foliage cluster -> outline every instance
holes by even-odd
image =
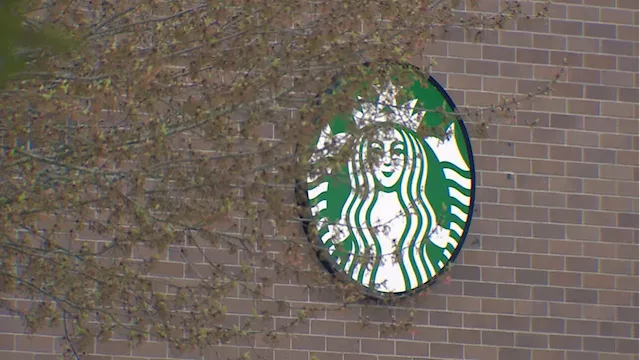
[[[292,325],[327,307],[341,309],[362,300],[362,294],[350,284],[335,281],[311,260],[316,249],[301,234],[299,214],[293,195],[294,180],[314,170],[299,160],[299,144],[308,144],[332,113],[354,107],[349,87],[329,96],[324,92],[338,76],[355,84],[387,76],[382,65],[379,72],[365,72],[362,63],[383,64],[387,60],[420,63],[426,73],[434,63],[413,57],[461,28],[469,39],[480,40],[484,31],[501,29],[507,21],[522,16],[522,4],[508,1],[498,14],[488,14],[454,0],[249,0],[195,1],[124,0],[4,1],[0,13],[0,64],[5,82],[0,90],[0,180],[0,289],[4,307],[23,317],[32,332],[49,325],[61,328],[71,356],[79,357],[83,345],[96,338],[126,337],[133,341],[166,340],[178,349],[204,348],[260,336],[275,338],[288,329],[260,326],[275,313],[290,315]],[[311,289],[332,288],[332,303],[309,306],[274,297],[273,284],[305,284]],[[229,304],[238,298],[251,299],[253,311],[239,325],[226,322]],[[519,99],[512,98],[483,110],[508,116]],[[409,319],[385,325],[390,329],[407,329]]]

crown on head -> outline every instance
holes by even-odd
[[[396,97],[401,89],[390,83],[384,88],[375,84],[374,87],[379,96],[376,104],[366,102],[360,97],[357,99],[362,102],[361,109],[353,111],[353,117],[358,128],[362,128],[372,123],[381,122],[391,122],[398,123],[412,130],[417,130],[426,112],[422,110],[415,111],[415,107],[418,101],[416,98],[401,105],[397,105]],[[383,111],[387,107],[391,112]]]

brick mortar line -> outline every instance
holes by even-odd
[[[532,100],[526,100],[534,103],[536,98],[555,99],[563,99],[587,101],[593,101],[601,103],[626,103],[637,104],[637,102],[629,101],[606,100],[600,99],[581,97],[556,96],[557,95],[540,95]],[[474,92],[512,96],[515,95],[527,95],[527,93],[514,92],[516,93],[490,91],[492,90],[468,88],[463,88],[448,86],[448,90],[453,90]],[[560,85],[577,85],[585,87],[601,87],[615,89],[622,89],[637,90],[637,87],[626,87],[615,85],[598,85],[595,83],[581,83],[569,81],[563,81],[558,83]],[[481,78],[481,86],[484,86],[484,81],[486,78],[499,79],[508,79],[506,77],[482,75],[483,74],[464,73],[465,76],[475,76]],[[540,82],[540,86],[546,86],[547,81],[543,80],[516,78],[508,78],[509,79],[513,79],[517,81],[523,81]],[[557,91],[552,89],[552,93]]]
[[[633,227],[625,227],[618,225],[613,225],[609,226],[600,224],[570,223],[566,222],[562,222],[535,220],[522,220],[515,218],[515,217],[511,219],[502,217],[498,218],[494,218],[482,215],[478,215],[480,219],[489,220],[495,220],[507,222],[517,222],[537,224],[559,225],[578,226],[603,228],[630,229],[636,229]],[[597,212],[610,213],[614,213],[619,214],[622,212],[616,211],[599,211]],[[529,208],[533,207],[535,206],[520,205],[504,205],[507,206],[519,206]],[[490,204],[492,205],[501,203],[488,203],[484,202],[481,204]],[[555,207],[552,209],[566,209],[563,207]],[[536,206],[534,207],[547,209],[546,207],[540,206]],[[623,214],[629,214],[628,212]],[[581,210],[575,210],[578,211],[583,211]],[[585,242],[584,240],[580,242]]]
[[[528,191],[534,193],[543,193],[547,194],[550,193],[567,194],[578,195],[587,194],[589,195],[609,197],[624,199],[628,199],[630,197],[623,195],[595,194],[584,193],[583,190],[570,192],[564,191],[559,191],[541,190],[512,187],[499,187],[488,185],[478,185],[479,188],[514,190],[519,190]],[[550,178],[573,179],[588,179],[599,180],[599,178],[589,178],[562,176],[546,175],[542,175],[520,174],[522,175],[544,177]],[[515,175],[521,175],[510,171],[498,171],[480,170],[476,169],[476,173],[488,173],[503,174],[512,173]],[[608,179],[602,181],[613,182],[622,182],[629,183],[636,182],[638,181],[626,180],[620,180]],[[615,211],[613,210],[597,210],[600,211]],[[511,180],[515,183],[515,178]],[[521,158],[515,156],[512,158]],[[632,213],[638,213],[637,211]]]
[[[591,98],[577,97],[571,97],[554,96],[550,97],[545,97],[545,99],[550,100],[577,100],[591,102],[591,101],[596,102],[601,104],[604,103],[621,104],[619,103],[628,104],[637,104],[637,102],[621,101],[612,101],[614,100],[605,101]],[[487,91],[480,89],[456,88],[450,87],[449,90],[463,91],[466,95],[467,92],[479,93],[492,95],[512,97],[515,94],[511,93],[502,93]],[[565,113],[556,113],[559,114],[573,114],[586,116],[591,117],[596,117],[594,116],[581,114],[579,113],[573,113],[568,111]],[[467,108],[484,108],[484,106],[464,106]],[[634,119],[634,117],[619,117],[625,119]],[[515,95],[526,95],[526,93],[516,93]],[[543,111],[546,113],[552,114],[556,112]],[[535,99],[533,99],[531,103],[535,104]],[[605,117],[615,117],[611,116],[599,115]]]
[[[490,347],[503,348],[519,348],[549,350],[572,351],[582,351],[574,349],[570,350],[562,348],[538,347],[529,347],[520,345],[506,346],[479,343],[444,341],[446,342],[386,337],[357,337],[342,335],[333,335],[310,333],[293,333],[289,335],[292,339],[299,335],[310,337],[314,337],[328,339],[371,340],[381,340],[397,342],[405,342],[423,344],[452,344]],[[633,337],[622,337],[609,335],[591,334],[582,334],[572,335],[564,333],[554,333],[533,331],[489,328],[454,327],[453,329],[458,330],[502,332],[510,333],[516,336],[520,334],[529,335],[564,336],[584,338],[592,338],[618,340],[638,340]],[[287,348],[281,347],[265,347],[255,346],[256,349],[265,350],[284,350],[315,351],[332,352],[335,350],[312,350],[296,348],[292,346]],[[47,354],[57,354],[55,352],[20,350],[0,350],[0,353],[5,352],[13,352],[38,355]],[[95,353],[99,355],[113,356],[117,357],[121,356],[151,358],[166,359],[166,357],[151,357],[143,355],[115,355],[104,353]],[[431,325],[417,325],[440,329],[450,329],[452,327]],[[612,352],[604,351],[591,351],[589,352],[605,353],[609,354]],[[110,340],[124,343],[129,341],[117,339],[119,340]],[[148,340],[143,343],[151,343]],[[162,342],[151,342],[161,344]],[[1,334],[10,334],[8,333],[0,333]],[[12,334],[15,336],[20,334]],[[170,347],[169,343],[166,347]],[[363,353],[361,349],[359,353]],[[224,345],[228,346],[234,347],[230,345]]]
[[[428,315],[431,312],[444,312],[463,315],[483,315],[499,317],[499,316],[506,317],[526,319],[559,319],[567,321],[586,321],[600,323],[622,322],[626,324],[637,324],[634,322],[619,320],[606,320],[594,318],[574,317],[545,316],[524,314],[508,313],[497,313],[478,311],[460,311],[444,309],[418,309]],[[360,337],[347,335],[335,335],[316,333],[310,331],[309,333],[294,333],[298,335],[309,335],[350,339],[389,339],[409,341],[420,341],[418,340],[389,338],[379,337],[368,337],[364,336]],[[523,330],[492,328],[469,327],[464,325],[459,327],[453,327],[457,329],[491,331],[515,332],[529,334],[546,333],[530,330]],[[30,338],[43,338],[58,339],[64,334],[58,335],[32,335],[21,332],[1,332],[0,335],[19,336]],[[598,304],[590,304],[567,302],[556,302],[535,300],[517,299],[500,299],[503,300],[519,300],[538,303],[570,304],[574,305],[601,306]],[[332,321],[338,323],[359,325],[360,321],[337,320],[312,318],[308,324],[311,326],[311,322],[316,321]],[[566,336],[594,336],[606,338],[629,339],[613,335],[575,335],[564,333],[553,333]],[[452,327],[447,325],[415,324],[417,326],[448,329]],[[377,326],[385,323],[380,321],[372,321],[365,328]],[[606,307],[627,308],[636,308],[634,306],[601,305]],[[289,317],[278,316],[273,319],[289,320],[293,317]],[[111,339],[107,341],[124,342],[128,341],[124,339]],[[164,343],[161,341],[146,341],[153,343]],[[482,298],[492,300],[496,298]],[[401,310],[407,310],[404,308],[398,308]]]
[[[595,20],[585,20],[567,15],[564,17],[557,17],[550,14],[548,18],[536,19],[530,19],[520,18],[524,21],[540,21],[549,22],[549,20],[555,20],[576,22],[627,26],[633,26],[637,27],[638,25],[631,23],[620,23],[602,20],[602,10],[619,10],[622,12],[629,12],[638,13],[637,9],[614,7],[609,7],[605,5],[574,4],[566,3],[558,3],[554,2],[552,5],[564,7],[565,12],[568,12],[570,7],[583,8],[589,8],[598,9],[598,15],[599,19]],[[455,12],[465,14],[480,14],[491,15],[495,14],[495,11],[487,11],[467,9],[453,9]],[[534,4],[543,4],[543,2],[534,2]],[[513,29],[508,29],[508,31],[520,31]],[[527,10],[533,10],[532,8]],[[516,20],[512,21],[516,23]]]
[[[617,152],[633,152],[640,153],[638,149],[629,148],[629,149],[605,147],[600,146],[576,145],[567,144],[566,142],[562,143],[558,142],[550,143],[552,142],[528,141],[529,142],[507,139],[501,137],[491,138],[480,138],[471,136],[471,140],[479,140],[481,145],[486,142],[493,141],[500,143],[509,143],[512,145],[520,144],[527,145],[537,144],[542,145],[564,147],[572,147],[584,149],[605,150],[609,150]],[[498,158],[508,158],[531,159],[542,161],[572,163],[584,163],[602,165],[639,167],[636,165],[632,165],[613,163],[593,162],[589,162],[585,160],[577,160],[573,161],[569,160],[564,160],[527,157],[523,156],[484,153],[480,152],[474,152],[474,155],[487,156]],[[568,130],[561,128],[546,127],[538,129],[578,132],[585,132],[590,133],[593,131],[573,130]],[[608,135],[625,135],[634,138],[639,138],[635,135],[628,135],[624,133],[605,133]],[[619,179],[603,179],[604,181],[626,181]],[[583,178],[587,180],[592,178]]]
[[[566,52],[582,54],[586,54],[603,55],[619,57],[636,57],[632,55],[614,54],[599,52],[566,49],[542,47],[531,46],[533,47],[524,47],[512,45],[508,45],[500,42],[498,38],[498,43],[485,43],[481,42],[475,43],[469,40],[462,41],[458,40],[446,40],[442,39],[437,41],[433,44],[445,43],[448,44],[470,44],[477,45],[481,47],[487,46],[508,48],[512,49],[535,50],[554,52]],[[552,32],[537,32],[535,31],[510,29],[508,30],[501,30],[500,33],[506,33],[542,35],[562,37],[568,40],[572,40],[585,39],[603,41],[609,40],[618,42],[634,44],[639,44],[640,40],[621,40],[617,38],[600,37],[583,35],[577,35]],[[610,24],[616,26],[616,33],[618,26],[632,27],[638,29],[640,26],[636,25],[612,23],[601,23],[604,24]],[[602,24],[599,22],[568,20],[572,22],[582,23],[583,28],[585,24]]]
[[[615,166],[626,167],[638,168],[638,165],[633,165],[617,163],[609,163],[586,161],[579,162],[581,163],[595,165]],[[629,180],[625,180],[606,178],[581,178],[579,179],[595,180],[599,180],[605,182],[609,182],[613,181],[618,182],[632,182],[637,183],[637,181]],[[555,163],[564,163],[565,165],[572,162],[568,161],[558,160],[554,160],[536,159],[539,161]],[[526,175],[532,174],[533,175],[537,175],[539,174],[532,171],[528,173],[511,171],[505,171],[510,172],[515,175],[519,174]],[[501,156],[497,157],[491,154],[486,154],[480,153],[475,155],[485,156],[497,158],[510,158],[507,156]],[[563,178],[567,175],[547,174],[542,174],[541,176],[563,177]],[[486,170],[478,170],[481,172],[488,171]],[[535,144],[541,144],[540,142]],[[517,156],[516,156],[518,158],[522,158]]]
[[[561,238],[555,238],[551,239],[547,237],[521,236],[514,235],[512,237],[520,239],[546,240],[563,241],[569,241],[569,239]],[[604,244],[608,244],[612,246],[619,245],[638,245],[633,243],[613,242],[600,241],[578,240],[573,240],[576,241],[587,242]],[[497,234],[487,233],[473,233],[473,235],[480,236],[490,236],[495,237]],[[594,258],[598,259],[597,257],[580,255],[582,256],[574,255],[565,255],[557,254],[560,256],[570,256],[585,258]],[[517,223],[530,224],[533,222],[515,221],[508,221],[511,223]],[[599,228],[603,228],[600,226],[589,226],[588,227]],[[631,228],[624,228],[630,231],[636,230]],[[514,251],[506,252],[507,253],[519,253]],[[545,223],[544,225],[557,225],[555,224],[549,224]],[[580,227],[587,227],[586,225],[580,225]],[[632,261],[631,259],[619,259],[622,260],[627,260]],[[611,229],[618,229],[616,226]],[[487,251],[494,251],[492,250],[484,250]],[[492,222],[496,220],[491,219]],[[561,226],[567,226],[565,225],[558,225]],[[531,269],[530,267],[527,269]]]
[[[638,211],[630,211],[632,212],[614,210],[592,209],[570,208],[563,206],[554,206],[530,204],[518,204],[508,203],[503,206],[525,207],[527,208],[550,209],[560,209],[580,211],[584,213],[586,212],[605,213],[615,213],[634,214],[638,214]],[[512,190],[517,190],[521,191],[542,193],[552,195],[561,195],[566,194],[600,196],[624,198],[628,198],[628,196],[617,196],[577,192],[570,192],[572,193],[553,191],[540,191],[524,189],[510,188],[497,188],[495,189]],[[502,205],[501,202],[478,201],[478,204],[495,204]],[[606,227],[618,227],[618,225],[614,226],[607,226],[599,224],[593,226]],[[560,224],[573,225],[580,225],[582,224],[564,223]],[[482,185],[481,188],[490,188],[492,187]],[[509,219],[501,219],[505,221]]]
[[[449,44],[471,44],[481,46],[496,46],[508,48],[530,50],[542,50],[552,52],[570,52],[591,54],[615,56],[634,57],[631,55],[617,54],[613,54],[598,52],[583,51],[544,47],[524,47],[500,43],[499,38],[497,43],[474,42],[470,40],[442,39],[436,40],[434,44],[444,43]],[[556,32],[542,32],[531,30],[503,29],[499,33],[530,35],[533,42],[533,35],[542,35],[563,37],[568,40],[571,39],[575,40],[580,39],[593,39],[601,41],[609,40],[623,43],[638,44],[640,40],[622,40],[618,38],[601,37],[595,36],[567,34]],[[603,23],[595,21],[569,20],[565,20],[568,22],[581,23],[583,28],[585,25],[592,24],[596,25],[603,24],[611,25],[616,27],[616,32],[620,26],[635,28],[638,29],[640,26],[633,24]]]
[[[516,116],[518,111],[527,111],[548,114],[552,114],[584,117],[589,118],[619,119],[628,120],[637,120],[637,117],[630,115],[602,114],[603,110],[599,108],[599,114],[587,114],[566,110],[562,112],[551,110],[541,109],[540,107],[548,105],[533,100],[532,106],[539,108],[527,109],[516,109]],[[539,99],[550,101],[556,100],[563,101],[563,107],[568,108],[568,101],[577,101],[591,103],[595,103],[599,106],[606,102],[606,106],[623,104],[623,106],[633,105],[637,108],[637,104],[629,102],[617,101],[605,101],[593,99],[585,100],[578,98],[544,97],[546,98],[539,97]],[[473,92],[481,94],[509,95],[506,97],[512,97],[514,94],[502,93],[504,94],[479,91],[468,89],[450,89],[461,92],[465,92],[465,98],[468,92]],[[458,110],[469,109],[475,111],[486,107],[483,105],[475,105],[471,106],[465,105],[459,105]],[[452,98],[454,102],[463,104],[469,101],[462,101],[454,95]],[[626,133],[599,131],[587,131],[590,132],[620,134],[628,134]],[[562,128],[552,128],[560,130],[573,130]],[[581,131],[579,128],[573,131]],[[515,94],[517,95],[525,95],[523,94]],[[487,105],[491,105],[490,101]]]

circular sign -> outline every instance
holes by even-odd
[[[370,84],[369,90],[356,95],[357,106],[349,113],[336,115],[318,135],[310,163],[325,164],[332,157],[338,162],[321,175],[309,175],[301,191],[313,220],[304,227],[311,240],[317,243],[325,254],[321,257],[327,268],[359,283],[369,295],[378,297],[407,295],[428,285],[456,256],[462,246],[470,224],[474,200],[474,166],[469,136],[462,121],[456,114],[454,104],[446,92],[433,78],[424,76],[418,69],[408,65],[396,65],[405,70],[402,81],[396,76],[390,76],[386,83]],[[335,155],[347,143],[352,149],[347,157]]]

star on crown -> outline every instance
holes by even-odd
[[[401,105],[397,105],[396,97],[401,89],[390,83],[383,89],[377,85],[373,85],[379,96],[376,104],[365,102],[361,105],[361,110],[355,110],[352,114],[358,128],[362,128],[372,123],[393,121],[413,130],[417,130],[426,112],[422,110],[415,111],[415,107],[418,101],[416,98]],[[383,111],[387,106],[391,111],[391,113]],[[358,97],[358,100],[363,101],[362,97]]]

